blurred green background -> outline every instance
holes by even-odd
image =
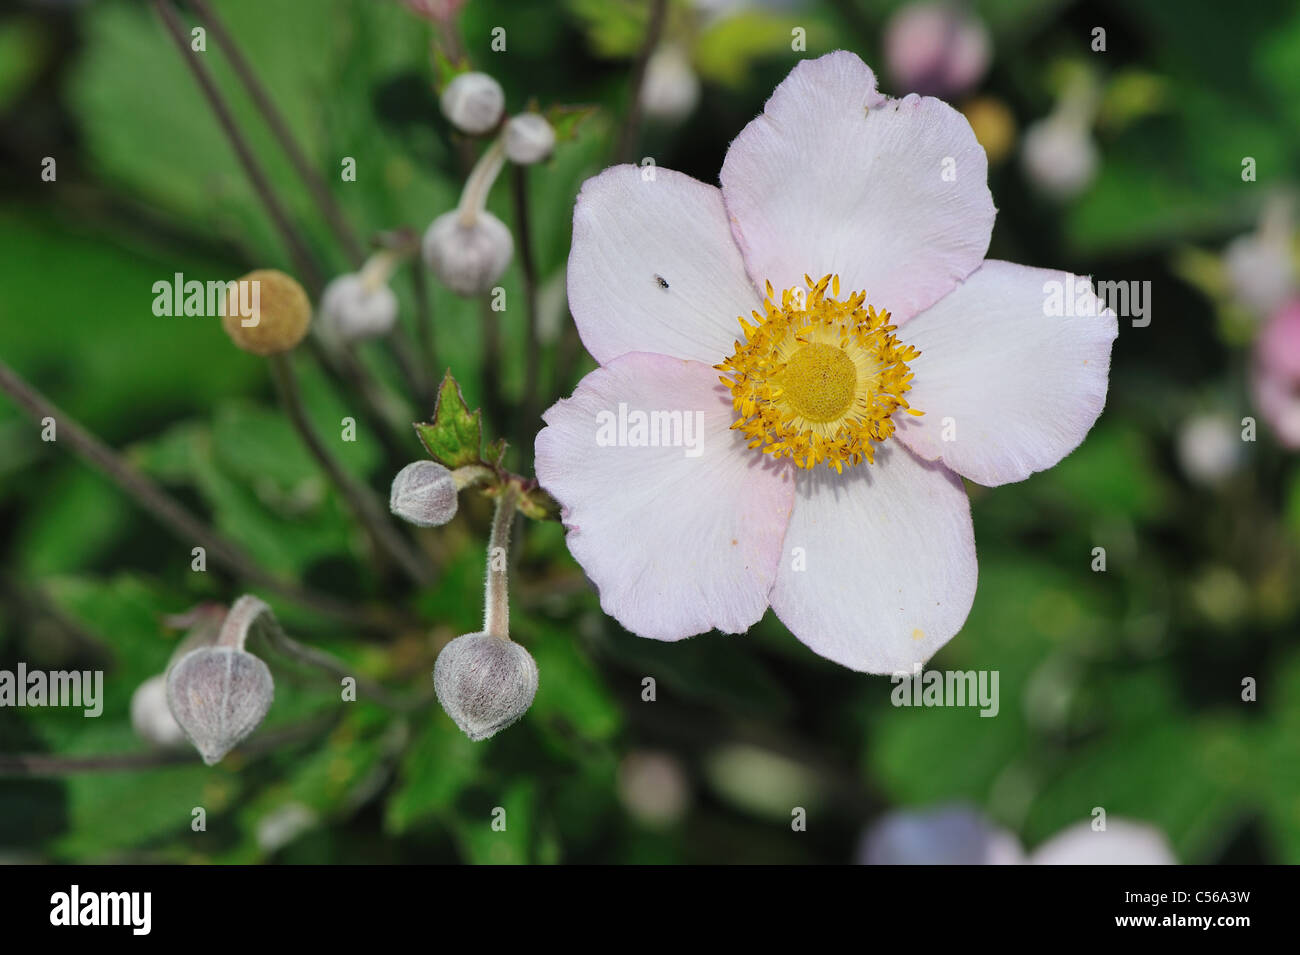
[[[196,761],[139,771],[0,779],[0,857],[7,861],[354,862],[850,862],[862,828],[887,810],[967,800],[1033,846],[1099,807],[1162,829],[1182,862],[1300,862],[1300,465],[1262,429],[1230,474],[1202,482],[1179,464],[1179,429],[1195,414],[1254,415],[1245,381],[1251,325],[1216,290],[1216,260],[1227,241],[1252,229],[1270,190],[1300,179],[1300,13],[1289,0],[1245,4],[992,0],[972,4],[993,37],[989,70],[955,105],[979,104],[1011,123],[989,181],[999,212],[989,256],[1152,285],[1153,321],[1143,329],[1121,320],[1106,411],[1082,447],[1056,468],[997,491],[971,487],[981,581],[969,621],[931,666],[1000,670],[1001,711],[991,720],[972,709],[894,709],[889,679],[855,674],[814,656],[770,616],[746,636],[705,635],[677,645],[637,639],[602,615],[556,524],[527,523],[514,579],[515,635],[538,660],[541,691],[525,720],[487,743],[470,744],[437,706],[401,715],[365,702],[340,706],[335,683],[276,671],[276,701],[260,734],[307,727],[282,746],[206,768]],[[414,608],[421,623],[367,635],[265,593],[290,632],[394,687],[425,691],[439,647],[479,625],[487,509],[467,500],[455,522],[420,539],[441,567],[438,585],[415,595],[375,568],[344,507],[278,409],[264,362],[233,348],[213,319],[155,317],[152,284],[173,274],[229,280],[255,267],[295,269],[184,63],[146,2],[11,5],[0,17],[0,358],[273,570],[358,603]],[[0,667],[105,669],[106,707],[99,720],[58,709],[0,710],[0,753],[96,754],[140,752],[128,715],[133,689],[164,667],[179,635],[161,619],[209,599],[228,603],[248,588],[217,568],[191,573],[189,549],[0,397]],[[215,5],[359,233],[425,225],[456,202],[463,176],[457,142],[439,111],[429,48],[439,29],[392,0],[220,0]],[[540,292],[544,404],[568,392],[590,364],[566,362],[563,281],[573,200],[582,180],[609,164],[649,6],[642,2],[470,0],[455,22],[474,65],[501,80],[509,108],[592,103],[600,108],[528,176]],[[733,4],[719,14],[674,1],[667,26],[700,80],[699,103],[677,119],[647,117],[635,154],[714,183],[727,146],[800,56],[847,47],[876,67],[885,93],[904,94],[881,69],[883,28],[897,2]],[[451,366],[473,408],[502,393],[491,434],[521,430],[508,412],[524,390],[523,309],[500,313],[503,364],[484,368],[484,310],[432,283],[437,367]],[[1096,177],[1068,200],[1045,196],[1018,159],[1018,137],[1082,75],[1098,92]],[[205,58],[326,276],[345,270],[344,254],[211,39]],[[348,467],[380,492],[420,447],[388,448],[363,424],[356,443],[337,446]],[[302,356],[297,360],[313,419],[327,435],[357,404]],[[369,342],[358,355],[418,420],[432,413],[405,385],[389,349]],[[409,266],[393,280],[414,338],[414,295]],[[488,206],[514,227],[508,172]],[[502,282],[512,302],[522,295],[518,255]],[[514,470],[531,468],[530,440],[510,450]],[[342,156],[356,157],[358,181],[338,181]],[[808,809],[807,832],[791,832],[791,806]],[[806,28],[807,53],[790,51],[791,26]],[[1242,678],[1258,681],[1258,702],[1241,702]],[[1242,157],[1257,159],[1258,181],[1242,182]],[[641,702],[643,677],[657,679],[657,702]],[[40,181],[45,156],[57,158],[57,182]],[[190,830],[194,806],[207,809],[207,832]],[[508,810],[507,832],[489,828],[494,807]],[[1107,29],[1106,52],[1089,49],[1095,26]],[[1090,569],[1096,546],[1108,551],[1105,573]],[[496,26],[506,28],[506,52],[489,48]]]

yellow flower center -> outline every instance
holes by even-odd
[[[767,283],[764,313],[752,312],[753,323],[740,317],[745,341],[737,341],[733,355],[715,368],[725,373],[720,380],[730,389],[737,418],[732,426],[750,438],[749,446],[778,458],[789,456],[798,467],[811,468],[821,461],[841,472],[843,467],[874,460],[874,445],[894,434],[893,413],[900,408],[915,416],[923,413],[912,409],[903,395],[910,390],[913,376],[906,363],[921,354],[913,347],[899,343],[888,312],[865,304],[865,292],[855,292],[841,302],[838,276],[825,276],[816,283],[806,275],[807,293],[798,287],[783,291],[778,305],[771,283]]]

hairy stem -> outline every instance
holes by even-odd
[[[515,519],[518,491],[514,483],[509,483],[502,488],[496,501],[487,555],[486,591],[484,632],[505,639],[509,636],[508,560],[511,530]]]

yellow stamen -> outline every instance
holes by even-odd
[[[906,363],[921,354],[914,347],[899,343],[888,312],[865,304],[865,292],[856,292],[841,302],[839,277],[828,275],[816,282],[806,275],[807,294],[796,288],[783,290],[778,303],[771,282],[766,284],[765,313],[753,312],[753,322],[740,317],[744,340],[736,342],[734,355],[715,367],[724,373],[720,380],[730,389],[737,418],[731,428],[742,431],[751,447],[778,458],[789,456],[798,467],[811,468],[821,461],[837,470],[874,459],[874,445],[895,432],[892,414],[900,408],[915,416],[924,413],[910,408],[904,396],[910,389],[913,376]]]

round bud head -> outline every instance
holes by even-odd
[[[434,527],[444,525],[454,518],[458,508],[458,490],[452,473],[438,462],[422,460],[407,465],[395,476],[390,493],[390,510],[395,515],[411,524],[422,527]]]
[[[133,693],[130,704],[131,724],[137,736],[146,743],[163,748],[171,748],[183,743],[187,737],[169,710],[166,688],[166,675],[159,674],[143,682]]]
[[[342,340],[353,341],[385,335],[392,330],[397,320],[398,302],[396,295],[386,283],[367,284],[359,274],[346,274],[336,278],[328,284],[322,296],[320,312],[325,325]]]
[[[454,210],[436,218],[423,236],[422,250],[425,262],[433,273],[449,288],[460,295],[470,297],[480,295],[492,288],[508,266],[513,254],[513,241],[510,231],[499,219],[487,212],[479,212],[470,226],[463,223],[459,212]]]
[[[437,658],[433,675],[436,695],[444,710],[470,739],[476,741],[488,739],[521,718],[531,705],[538,687],[538,670],[535,662],[526,649],[510,640],[485,633],[473,633],[458,637],[446,645]]]
[[[507,158],[518,164],[525,165],[539,162],[549,157],[554,148],[556,140],[555,130],[543,116],[537,113],[524,113],[512,117],[507,123],[505,129],[505,150]]]
[[[288,351],[297,345],[306,335],[311,319],[311,303],[302,286],[290,276],[277,270],[256,270],[242,277],[229,291],[222,320],[225,330],[237,347],[254,354],[264,356]]]
[[[467,72],[457,75],[444,89],[440,98],[441,109],[448,120],[460,131],[472,135],[482,135],[492,130],[499,122],[504,110],[504,93],[499,83],[490,75],[480,72]]]
[[[272,703],[274,687],[270,671],[261,659],[245,651],[226,646],[214,646],[194,650],[175,664],[167,674],[167,698],[173,716],[208,765],[214,765],[262,722]]]

